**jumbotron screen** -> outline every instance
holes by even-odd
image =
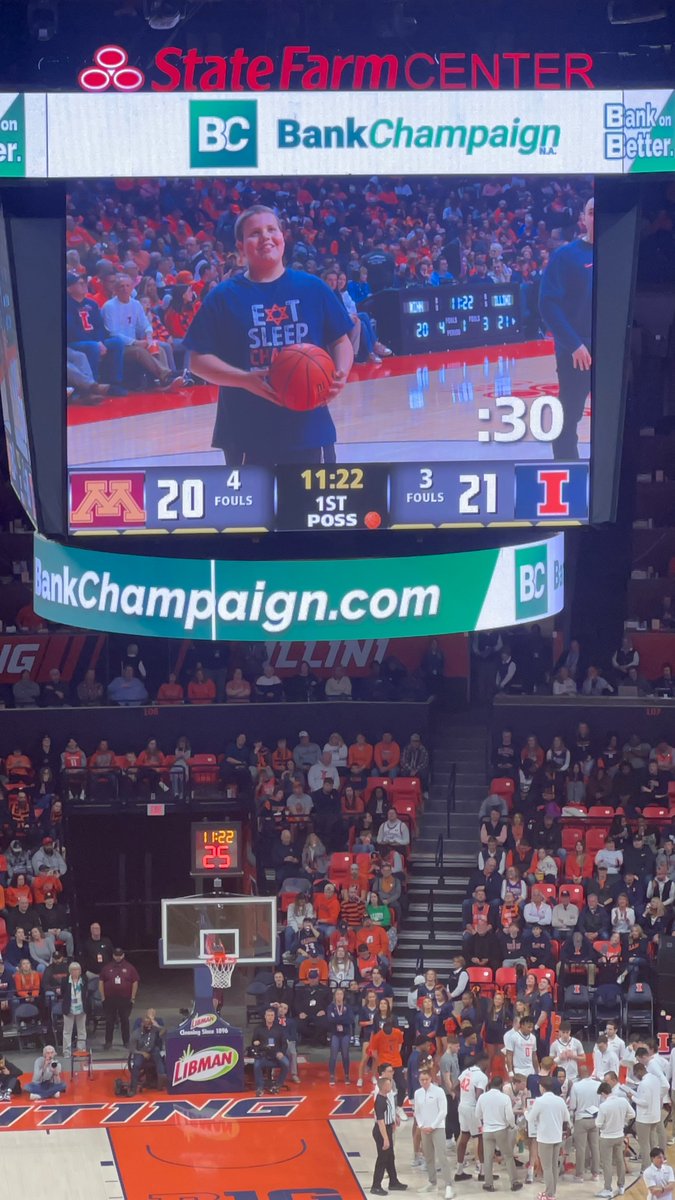
[[[593,345],[593,179],[588,177],[352,177],[81,180],[68,184],[66,240],[69,527],[74,534],[110,531],[236,531],[477,526],[588,521]]]

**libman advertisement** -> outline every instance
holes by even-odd
[[[38,536],[34,539],[34,610],[52,622],[83,628],[123,633],[126,637],[156,636],[213,640],[263,640],[271,635],[278,640],[430,636],[500,627],[542,619],[560,611],[564,603],[564,534],[521,545],[452,554],[347,560],[232,562],[210,559],[195,560],[105,553],[61,545]]]
[[[215,1013],[202,1010],[198,1005],[197,1010],[176,1029],[168,1031],[166,1042],[166,1059],[169,1091],[173,1094],[240,1092],[244,1089],[244,1040],[242,1031],[231,1025]]]

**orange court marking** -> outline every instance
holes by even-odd
[[[126,1200],[224,1200],[274,1200],[291,1200],[291,1192],[333,1200],[363,1200],[362,1190],[330,1124],[331,1120],[367,1116],[373,1111],[369,1088],[359,1093],[353,1085],[329,1088],[326,1066],[309,1066],[303,1070],[303,1083],[273,1096],[256,1097],[250,1092],[217,1095],[206,1093],[187,1098],[149,1090],[129,1099],[114,1097],[113,1084],[120,1071],[96,1072],[91,1081],[78,1074],[63,1097],[52,1101],[31,1102],[26,1095],[0,1107],[0,1156],[3,1132],[68,1129],[106,1129]]]

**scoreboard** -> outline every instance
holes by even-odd
[[[520,293],[517,287],[493,285],[488,282],[484,285],[458,288],[447,286],[408,290],[399,293],[402,353],[412,354],[519,341],[521,334],[521,316]]]
[[[483,526],[517,521],[538,524],[587,521],[589,512],[588,463],[487,463],[476,458],[462,463],[344,464],[316,467],[286,466],[271,472],[259,467],[170,470],[153,467],[126,473],[71,473],[70,517],[72,533],[101,531],[230,532],[249,533],[277,531]]]

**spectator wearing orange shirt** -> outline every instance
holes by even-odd
[[[371,769],[373,762],[373,746],[367,742],[365,735],[362,733],[357,733],[355,742],[349,748],[347,762],[349,769],[356,765],[361,774],[365,774]]]
[[[329,939],[336,930],[340,917],[340,903],[335,886],[331,883],[327,883],[322,891],[317,891],[314,896],[314,902],[315,915],[318,927],[325,938]]]
[[[303,983],[308,980],[310,971],[318,971],[318,983],[325,986],[328,982],[328,965],[325,959],[320,957],[308,957],[301,962],[298,971],[298,982]]]
[[[341,920],[344,920],[349,928],[356,930],[362,925],[366,910],[365,905],[359,894],[359,890],[358,885],[352,885],[344,892],[341,903],[340,914]]]
[[[188,685],[188,699],[191,704],[198,705],[202,705],[214,703],[216,696],[216,689],[214,681],[206,678],[203,670],[200,666],[195,672],[194,678]]]
[[[166,760],[154,737],[147,741],[146,747],[137,758],[138,777],[139,784],[145,784],[153,793],[157,784],[162,791],[168,791],[169,787],[163,770]]]
[[[47,896],[51,895],[56,896],[64,889],[60,879],[57,875],[51,874],[47,865],[44,863],[39,866],[39,872],[33,882],[32,888],[34,900],[36,904],[43,904]]]
[[[370,951],[375,954],[381,966],[387,967],[389,963],[390,952],[389,941],[385,929],[381,926],[374,924],[370,917],[366,916],[362,926],[357,932],[357,945],[364,943],[368,945]]]
[[[30,779],[33,774],[33,770],[30,758],[24,754],[20,746],[16,746],[12,753],[8,755],[5,763],[6,773],[10,782],[21,780]]]
[[[391,778],[398,776],[401,753],[400,748],[390,732],[384,732],[381,741],[374,746],[374,766],[371,771],[371,775]]]
[[[184,700],[184,689],[177,681],[176,673],[169,673],[168,681],[161,684],[157,694],[157,702],[164,705],[175,705],[182,704]]]
[[[40,974],[32,966],[30,959],[26,957],[21,960],[18,968],[14,975],[14,985],[15,995],[10,1000],[13,1010],[12,1016],[14,1017],[17,1007],[21,1004],[39,1004],[41,985]]]
[[[276,748],[272,753],[271,765],[275,775],[279,776],[293,765],[293,757],[292,753],[288,747],[286,737],[277,738]]]
[[[19,872],[16,876],[11,886],[7,887],[4,892],[4,897],[5,903],[2,907],[14,908],[18,906],[20,899],[25,899],[29,907],[33,902],[33,896],[32,889],[29,885],[25,874]]]
[[[361,986],[370,984],[373,970],[378,967],[378,960],[376,956],[370,948],[365,942],[359,942],[357,937],[357,956],[355,960],[355,967],[358,980]]]

